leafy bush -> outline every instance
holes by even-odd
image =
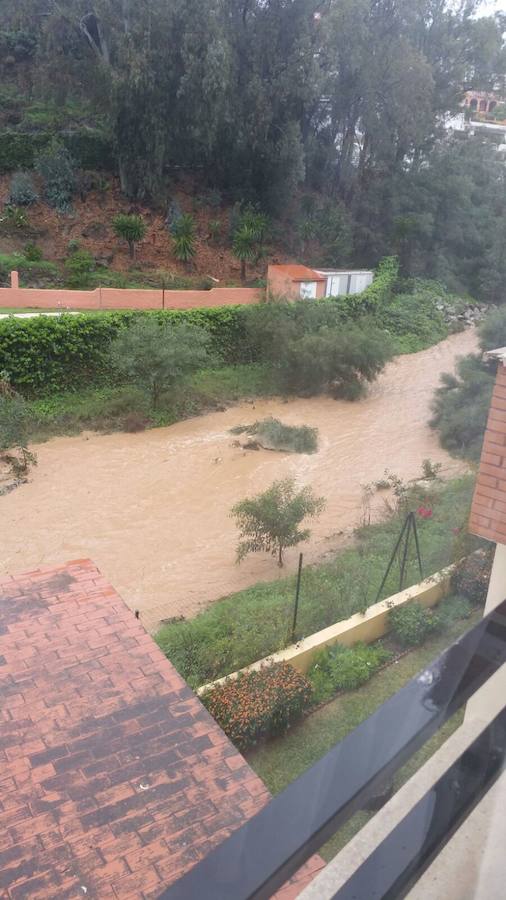
[[[49,142],[51,137],[47,134],[26,133],[4,129],[0,133],[0,173],[2,174],[22,169],[28,169],[32,167],[36,156]]]
[[[351,648],[337,644],[323,650],[318,653],[308,673],[308,677],[313,686],[314,698],[317,703],[331,698],[337,691],[352,690],[367,682],[378,669],[392,658],[392,653],[386,650],[380,643],[370,645],[358,644]]]
[[[136,384],[150,394],[153,406],[157,407],[162,393],[182,380],[188,375],[203,367],[209,360],[209,336],[205,330],[193,325],[183,323],[170,326],[153,318],[140,318],[116,337],[111,346],[111,366],[126,380]]]
[[[483,606],[487,596],[493,560],[493,548],[485,551],[479,551],[468,556],[459,563],[452,577],[452,587],[455,592],[470,600],[475,605]]]
[[[29,173],[20,171],[14,174],[11,178],[9,192],[9,202],[14,205],[21,206],[27,206],[37,201],[38,197],[33,181]]]
[[[65,283],[68,288],[86,290],[92,286],[92,275],[95,269],[95,261],[91,253],[85,249],[77,249],[65,262]]]
[[[81,168],[95,170],[115,171],[116,167],[112,143],[108,136],[99,131],[87,128],[65,133],[63,140],[71,156]]]
[[[22,231],[26,231],[29,227],[29,221],[26,211],[22,208],[8,204],[4,208],[3,212],[0,218],[0,225],[3,232],[9,233]]]
[[[0,254],[0,280],[6,284],[10,284],[10,271],[17,270],[22,279],[27,281],[36,279],[38,286],[45,282],[49,281],[53,282],[58,272],[57,266],[53,263],[43,260],[38,260],[32,261],[25,255],[18,253],[11,254]],[[0,359],[4,349],[0,341]],[[0,321],[0,335],[2,324]]]
[[[37,156],[35,166],[44,183],[44,194],[48,203],[59,211],[65,213],[71,209],[72,199],[76,185],[75,164],[71,157],[69,152],[63,145],[54,140],[51,145]]]
[[[266,449],[283,450],[296,453],[315,453],[318,448],[318,429],[307,426],[286,426],[279,419],[269,418],[247,426],[237,426],[231,429],[231,433],[238,434],[247,433]]]
[[[30,242],[25,245],[24,252],[25,259],[29,262],[37,263],[43,260],[43,253],[40,247],[38,247],[34,242]]]
[[[237,549],[237,562],[242,561],[249,553],[260,552],[268,552],[277,557],[279,566],[283,566],[283,553],[286,548],[295,546],[310,537],[310,530],[298,528],[306,518],[319,516],[325,505],[324,498],[315,496],[309,486],[297,491],[294,480],[288,478],[273,483],[269,489],[253,498],[246,499],[236,504],[230,513],[236,520],[241,539]]]
[[[235,680],[228,681],[204,695],[201,700],[223,730],[239,749],[244,750],[256,744],[260,740],[283,733],[300,718],[311,702],[311,686],[307,679],[286,662],[263,667],[259,670],[241,675]]]
[[[426,609],[416,601],[394,609],[389,612],[389,619],[393,634],[403,647],[412,647],[421,645],[432,631],[439,627],[437,615],[430,609]]]

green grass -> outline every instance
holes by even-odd
[[[155,639],[184,678],[193,686],[219,678],[283,648],[289,643],[295,592],[295,575],[291,573],[286,578],[270,583],[258,584],[216,602],[192,620],[162,626]],[[404,512],[392,516],[382,523],[360,529],[355,546],[335,554],[331,561],[305,568],[303,574],[296,638],[300,639],[366,608],[373,603],[404,520]],[[432,519],[418,520],[419,536],[425,575],[434,573],[477,545],[471,537],[465,547],[455,529],[465,529],[473,488],[473,477],[468,476],[445,483],[434,483],[431,488],[412,489],[409,507],[416,509],[421,503],[430,504],[433,510]],[[420,581],[414,551],[412,547],[408,560],[406,585]],[[387,581],[382,596],[386,597],[398,591],[398,568]]]
[[[137,430],[132,426],[153,427],[168,425],[190,416],[243,399],[270,394],[271,388],[268,369],[260,365],[243,365],[201,371],[171,393],[163,396],[159,408],[152,410],[145,394],[139,389],[129,385],[93,387],[27,401],[32,417],[30,441],[42,441],[58,435],[76,434],[85,429],[109,432],[117,430]]]
[[[482,612],[474,610],[469,618],[451,622],[442,633],[428,639],[422,647],[408,653],[395,663],[385,668],[361,688],[344,694],[314,712],[282,737],[271,741],[247,755],[248,762],[273,794],[280,792],[367,718],[384,702],[447,648],[451,643],[468,630],[481,618]],[[394,780],[395,790],[401,787],[448,738],[462,722],[463,712],[459,711],[399,771]],[[351,818],[322,849],[321,854],[328,862],[360,829],[374,814],[361,811]]]

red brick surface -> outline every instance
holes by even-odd
[[[123,602],[90,561],[82,560],[60,567],[0,580],[0,897],[15,900],[23,898],[154,898],[269,800],[267,791]],[[323,863],[316,857],[278,896],[284,900],[292,900]]]
[[[506,543],[506,370],[503,364],[499,362],[489,414],[469,523],[470,532],[493,542]]]

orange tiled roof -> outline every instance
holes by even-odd
[[[292,281],[312,281],[323,282],[327,280],[314,270],[303,265],[295,264],[287,264],[285,265],[276,265],[271,267],[286,274]]]
[[[0,579],[0,890],[0,896],[14,900],[34,896],[56,900],[85,896],[142,900],[156,896],[269,801],[268,792],[125,604],[88,559],[56,568]],[[284,900],[296,896],[323,863],[316,857],[278,894]]]

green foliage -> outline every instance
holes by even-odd
[[[63,136],[64,143],[68,150],[70,155],[82,169],[87,169],[112,172],[116,169],[112,142],[106,134],[98,130],[86,128],[70,131]]]
[[[493,548],[488,550],[478,551],[460,561],[452,577],[452,586],[455,592],[467,599],[474,605],[480,606],[484,605],[487,595],[490,579],[493,557]]]
[[[430,609],[425,609],[420,603],[415,601],[391,610],[389,614],[389,620],[393,634],[402,647],[412,647],[422,645],[430,633],[439,627],[439,622],[436,614]]]
[[[267,449],[282,450],[297,453],[315,453],[318,448],[318,429],[307,426],[286,426],[279,420],[271,417],[248,426],[237,426],[230,431],[235,434],[246,433],[251,436],[262,446]]]
[[[283,553],[286,548],[295,546],[310,537],[310,530],[298,528],[306,518],[313,518],[319,515],[324,508],[325,502],[323,498],[315,496],[309,486],[297,491],[294,479],[287,478],[281,481],[274,482],[268,490],[254,498],[243,500],[233,507],[231,514],[235,519],[241,538],[237,550],[237,561],[242,561],[249,553],[260,552],[268,552],[277,557],[279,566],[283,566]]]
[[[30,410],[24,399],[17,394],[8,392],[0,392],[0,452],[20,447],[26,447],[29,441],[30,423]],[[0,386],[4,383],[0,381]]]
[[[290,726],[300,718],[311,702],[311,685],[304,676],[287,663],[277,663],[252,672],[243,674],[236,679],[228,681],[205,694],[201,700],[223,730],[238,748],[243,750],[255,745],[258,741],[284,733]]]
[[[181,215],[171,223],[171,233],[173,238],[174,252],[175,257],[182,262],[189,264],[196,254],[195,229],[195,223],[193,217],[187,213]]]
[[[370,645],[358,644],[351,648],[337,644],[331,647],[326,648],[318,653],[308,673],[308,677],[313,687],[313,694],[315,702],[320,702],[330,699],[336,692],[341,691],[353,690],[365,683],[386,663],[392,658],[392,653],[386,650],[380,643]]]
[[[33,181],[29,173],[21,171],[15,173],[11,178],[9,190],[9,202],[16,206],[28,206],[37,201],[38,197]]]
[[[401,352],[416,352],[443,340],[448,335],[448,328],[439,305],[443,302],[450,304],[451,300],[444,288],[433,282],[416,280],[412,285],[411,291],[402,290],[398,293],[386,294],[373,314],[374,320],[396,339],[396,344]]]
[[[232,247],[234,254],[241,262],[241,277],[243,281],[246,277],[246,263],[257,263],[263,251],[263,243],[267,236],[269,228],[269,220],[264,214],[251,207],[246,207],[241,213],[238,219],[237,224],[232,235]]]
[[[29,226],[29,221],[26,211],[22,208],[8,204],[5,207],[1,217],[0,218],[0,226],[2,230],[7,233],[14,233],[28,230]]]
[[[158,405],[162,392],[167,390],[209,362],[209,335],[202,329],[187,323],[177,324],[170,326],[151,317],[147,317],[137,321],[118,335],[111,346],[111,356],[112,366],[124,379],[141,387],[149,393],[154,407]]]
[[[7,254],[0,254],[0,280],[6,284],[10,284],[10,272],[14,270],[18,271],[21,279],[25,281],[29,280],[36,281],[39,286],[44,284],[48,281],[54,281],[57,271],[56,265],[48,261],[42,260],[30,260],[30,251],[28,255],[19,253]],[[2,355],[3,347],[0,346],[0,358]]]
[[[163,626],[155,637],[159,645],[187,681],[194,686],[220,678],[284,648],[291,642],[296,576],[293,574],[270,583],[261,583],[220,600],[190,620]],[[303,572],[296,638],[300,640],[364,609],[373,602],[405,518],[404,513],[395,513],[383,522],[359,530],[356,546],[340,551],[332,558],[319,565],[306,567]],[[416,508],[424,497],[433,510],[432,518],[417,523],[425,573],[433,573],[455,561],[456,540],[454,531],[467,523],[474,486],[474,477],[467,476],[444,484],[435,485],[430,494],[411,487],[408,499],[410,507]],[[406,586],[419,582],[419,573],[415,555],[410,553],[407,564]],[[398,573],[392,572],[381,597],[387,597],[398,591]],[[465,550],[471,552],[477,545],[475,540]]]
[[[135,245],[142,240],[146,232],[146,226],[141,216],[133,214],[119,214],[114,217],[112,222],[114,230],[117,236],[126,241],[129,247],[129,252],[132,259],[135,257]]]
[[[45,134],[38,134],[24,133],[6,129],[0,131],[0,174],[32,168],[36,155],[49,143],[49,136]]]
[[[54,140],[49,147],[38,154],[35,161],[35,167],[38,173],[42,177],[44,185],[44,196],[48,203],[62,213],[67,213],[71,209],[72,199],[76,185],[75,164],[66,147]]]
[[[38,247],[34,242],[28,242],[25,246],[24,251],[24,255],[26,260],[31,263],[33,262],[37,263],[43,260],[43,253],[40,247]]]
[[[92,287],[92,276],[95,269],[95,261],[91,253],[84,249],[78,249],[69,256],[65,262],[65,285],[71,289],[76,289],[85,290]]]

